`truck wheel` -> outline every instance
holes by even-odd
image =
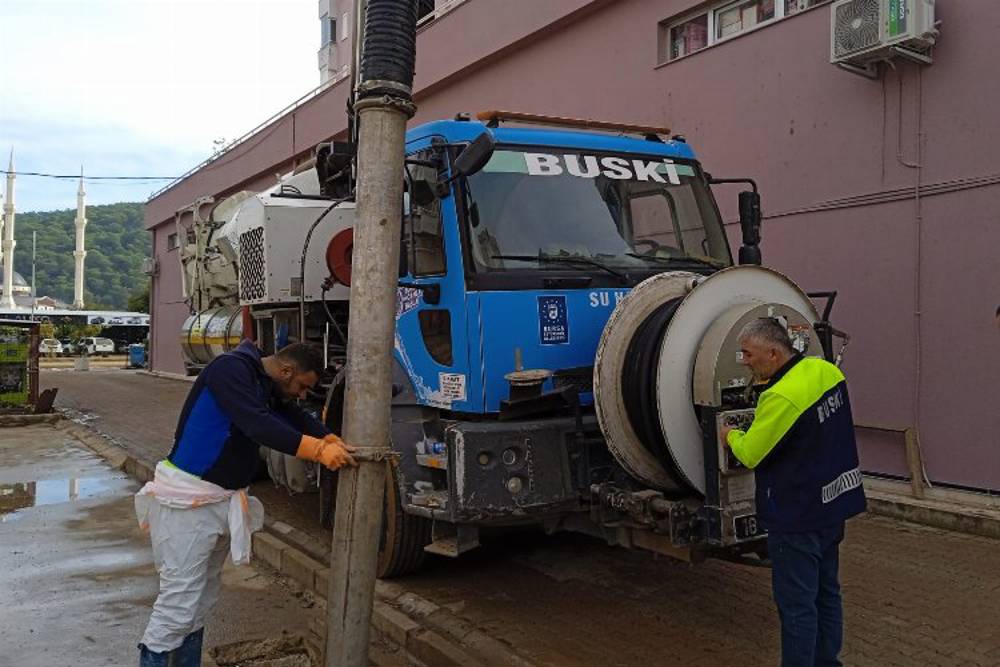
[[[387,471],[384,511],[378,554],[377,573],[378,578],[393,578],[417,571],[423,563],[426,556],[424,547],[431,542],[431,521],[426,518],[412,515],[403,511],[395,470],[391,468]]]
[[[387,473],[383,510],[384,514],[379,539],[378,563],[376,573],[379,578],[394,578],[418,571],[426,555],[424,548],[431,540],[431,522],[424,518],[405,513],[400,502],[398,488],[394,474],[390,469]],[[338,473],[321,467],[319,488],[320,496],[320,520],[323,527],[332,530],[334,526]]]
[[[319,488],[319,513],[320,523],[323,528],[332,530],[333,526],[334,518],[338,476],[336,471],[332,471],[322,465],[318,467],[320,471]]]
[[[380,578],[398,577],[416,571],[422,564],[426,555],[424,547],[431,542],[431,520],[408,514],[403,511],[395,469],[390,466],[386,473],[386,486],[376,574]],[[319,486],[320,520],[324,528],[333,529],[335,516],[338,473],[321,466]],[[342,434],[345,373],[341,372],[336,377],[329,388],[324,409],[324,423],[332,432]]]

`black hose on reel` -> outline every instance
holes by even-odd
[[[629,344],[622,369],[621,386],[626,412],[632,427],[643,446],[660,462],[670,478],[681,488],[691,488],[686,479],[676,471],[676,467],[664,437],[658,414],[657,387],[657,377],[661,345],[668,326],[684,297],[680,297],[665,302],[650,314],[636,330]]]

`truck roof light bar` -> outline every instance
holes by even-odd
[[[498,110],[489,110],[476,113],[476,119],[484,122],[490,127],[497,127],[502,121],[521,122],[531,124],[606,130],[635,134],[640,134],[654,140],[659,140],[659,135],[670,136],[670,128],[626,124],[595,120],[542,115]]]

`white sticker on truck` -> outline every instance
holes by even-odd
[[[466,401],[466,378],[464,374],[448,373],[439,373],[439,394],[448,401]]]

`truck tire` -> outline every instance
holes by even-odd
[[[379,539],[379,548],[376,574],[380,578],[394,578],[417,571],[423,563],[426,553],[423,548],[431,542],[431,522],[424,518],[408,514],[402,510],[395,473],[390,468],[387,472],[382,524]],[[322,468],[320,482],[320,521],[324,528],[333,529],[335,514],[338,472]]]
[[[393,578],[414,572],[421,566],[426,555],[424,547],[431,542],[431,522],[427,519],[403,512],[396,470],[390,465],[386,472],[386,488],[384,496],[383,517],[379,540],[379,549],[376,573],[379,578]],[[332,530],[334,526],[338,472],[321,467],[319,489],[320,521],[322,526]],[[339,435],[343,426],[343,403],[345,383],[345,374],[341,371],[330,386],[324,408],[324,423],[330,430]]]
[[[395,469],[390,465],[386,475],[386,488],[382,526],[380,537],[377,567],[377,577],[382,578],[392,578],[402,576],[417,571],[423,563],[426,556],[424,547],[431,542],[431,521],[425,518],[409,514],[403,511]]]

